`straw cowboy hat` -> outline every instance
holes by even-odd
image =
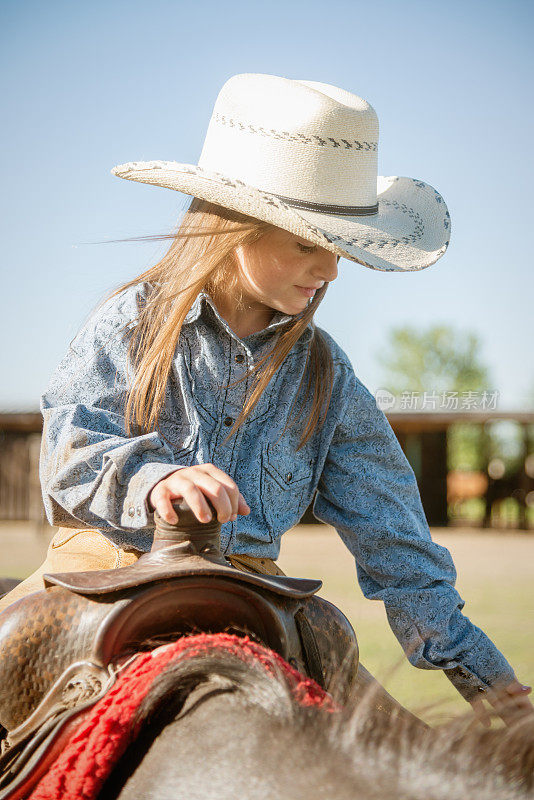
[[[406,177],[377,175],[378,120],[374,109],[361,97],[331,85],[313,81],[295,80],[264,74],[238,74],[228,80],[219,92],[208,128],[198,165],[167,161],[138,161],[115,166],[111,173],[122,178],[169,188],[213,202],[285,229],[341,256],[374,269],[386,271],[416,271],[429,266],[444,254],[449,242],[450,218],[444,201],[436,190],[424,182]]]

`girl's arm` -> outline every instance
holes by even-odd
[[[54,373],[41,401],[43,421],[40,467],[40,476],[46,513],[50,524],[69,527],[93,526],[105,531],[121,528],[143,529],[147,526],[149,509],[146,504],[147,492],[160,480],[181,467],[175,461],[173,450],[156,432],[127,438],[123,411],[129,377],[126,342],[122,330],[136,316],[139,291],[132,287],[104,304],[82,328]]]
[[[491,687],[510,686],[516,681],[514,671],[503,655],[483,632],[461,613],[464,602],[455,588],[456,571],[449,551],[432,541],[422,506],[415,476],[384,414],[377,408],[375,399],[350,370],[344,395],[350,398],[343,416],[336,427],[319,484],[314,513],[320,519],[334,526],[355,558],[359,582],[365,597],[384,601],[390,626],[414,666],[426,669],[442,669],[466,700],[473,701]]]

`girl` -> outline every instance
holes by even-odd
[[[460,612],[464,604],[454,587],[455,569],[448,551],[432,542],[413,473],[385,417],[355,374],[345,352],[312,320],[329,284],[337,278],[339,257],[379,270],[419,270],[438,260],[448,246],[449,216],[441,195],[420,180],[378,177],[376,167],[378,124],[374,110],[358,96],[326,84],[247,74],[232,77],[219,93],[198,166],[165,161],[129,163],[112,170],[117,176],[183,191],[194,196],[165,256],[153,267],[121,287],[96,311],[74,340],[40,401],[44,419],[40,474],[48,520],[58,528],[44,565],[4,599],[0,608],[43,586],[42,573],[118,567],[132,562],[151,547],[154,509],[170,522],[176,521],[171,501],[184,497],[201,522],[211,518],[206,498],[212,501],[222,528],[222,549],[236,567],[276,573],[281,535],[296,523],[315,494],[314,515],[336,528],[354,558],[364,596],[385,602],[389,622],[412,664],[425,669],[442,669],[458,690],[482,714],[482,695],[496,705],[511,697],[524,712],[530,709],[528,693],[495,645]]]

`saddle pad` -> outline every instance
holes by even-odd
[[[316,707],[330,712],[338,710],[329,694],[311,679],[306,678],[284,661],[279,655],[246,637],[220,633],[187,636],[149,652],[140,654],[124,669],[111,689],[84,717],[57,759],[29,796],[27,800],[95,800],[105,781],[128,746],[140,733],[132,724],[137,709],[149,691],[156,677],[174,660],[200,655],[208,649],[217,648],[231,653],[246,663],[259,663],[272,674],[281,670],[296,700],[302,705]]]

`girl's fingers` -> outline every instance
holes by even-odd
[[[512,696],[526,696],[532,692],[532,687],[530,686],[522,684],[517,680],[506,686],[504,691],[508,694]]]
[[[211,511],[201,491],[189,480],[183,477],[177,478],[175,472],[172,475],[158,483],[151,493],[150,501],[162,518],[170,524],[174,524],[179,520],[172,506],[172,502],[178,500],[185,500],[198,520],[202,522],[209,522],[212,517]]]
[[[534,708],[528,696],[532,692],[532,687],[523,685],[519,681],[515,680],[495,693],[493,697],[490,701],[505,723],[509,725],[513,724],[517,719],[526,715],[534,715]]]
[[[198,466],[205,472],[209,474],[214,478],[222,483],[227,489],[232,505],[232,515],[231,519],[236,519],[237,515],[248,515],[250,512],[250,508],[235,482],[223,471],[211,463],[206,463]]]
[[[239,498],[241,497],[238,486],[232,478],[213,464],[207,463],[208,464],[198,465],[203,469],[204,473],[210,475],[212,479],[223,485],[225,488],[231,504],[231,517],[239,513],[243,513],[239,511]]]
[[[238,509],[237,513],[243,515],[248,515],[251,510],[245,499],[241,493],[239,493]]]
[[[483,726],[487,727],[491,727],[491,717],[481,699],[475,697],[470,703],[477,718]]]
[[[169,524],[175,524],[178,520],[176,513],[172,506],[171,497],[170,493],[161,494],[152,504],[162,518]]]
[[[486,698],[493,708],[495,712],[507,725],[511,725],[524,716],[534,715],[534,708],[528,696],[532,690],[530,686],[524,686],[516,680],[505,686],[494,687],[487,692]],[[491,722],[491,716],[481,700],[477,698],[470,702],[477,716],[484,725],[489,726]]]
[[[202,491],[193,483],[187,480],[183,480],[183,486],[178,494],[171,493],[172,499],[183,498],[199,521],[203,523],[209,522],[212,518],[212,513]]]
[[[215,508],[219,522],[223,523],[236,519],[238,514],[246,515],[250,513],[250,509],[234,481],[224,472],[212,464],[202,464],[180,469],[158,482],[150,493],[149,502],[169,524],[175,524],[178,520],[172,508],[172,500],[184,499],[200,522],[209,522],[213,516],[205,497],[209,499]]]
[[[214,478],[209,473],[205,472],[199,474],[195,479],[195,484],[212,503],[216,511],[218,521],[222,523],[228,522],[232,518],[235,513],[233,509],[231,500],[226,486]],[[236,504],[236,512],[237,510],[237,502]]]

